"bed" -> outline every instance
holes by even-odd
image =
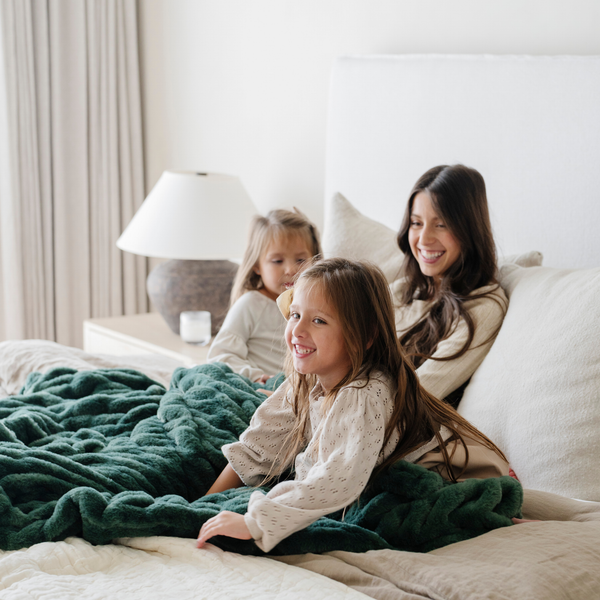
[[[327,254],[373,259],[393,280],[401,258],[394,248],[394,236],[409,189],[421,173],[435,164],[462,162],[480,170],[487,181],[494,228],[503,260],[500,280],[512,299],[508,314],[494,346],[466,389],[460,411],[494,439],[508,455],[525,486],[524,515],[544,522],[504,528],[423,554],[380,549],[364,553],[339,551],[268,558],[240,555],[211,546],[197,551],[192,539],[158,536],[115,539],[113,544],[93,545],[77,537],[0,553],[0,597],[7,598],[145,597],[218,598],[377,598],[383,600],[514,598],[585,599],[600,597],[600,446],[596,440],[600,417],[600,312],[596,298],[600,290],[600,250],[594,242],[595,224],[600,216],[598,160],[600,156],[600,58],[590,57],[373,56],[340,58],[333,69],[327,144],[324,247]],[[0,396],[16,395],[29,373],[67,366],[79,370],[132,367],[167,386],[177,362],[149,357],[95,356],[46,341],[0,343]]]

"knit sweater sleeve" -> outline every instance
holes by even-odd
[[[255,412],[248,427],[242,434],[238,442],[223,446],[222,450],[230,465],[246,485],[257,486],[261,484],[265,476],[273,469],[273,474],[277,475],[284,471],[289,465],[281,463],[277,464],[278,454],[295,423],[295,417],[290,403],[288,399],[288,385],[285,381]]]
[[[207,356],[207,362],[221,362],[230,366],[233,371],[256,382],[264,374],[262,370],[251,364],[248,358],[248,343],[260,318],[263,307],[256,302],[252,294],[246,293],[234,303],[227,314],[222,326],[212,343]]]
[[[250,499],[245,521],[258,546],[267,552],[287,536],[306,527],[319,518],[351,504],[362,493],[381,454],[386,423],[392,413],[389,389],[378,381],[369,390],[350,387],[342,389],[306,449],[296,460],[297,469],[296,480],[279,483],[266,495],[259,491],[254,492]]]
[[[462,349],[468,338],[468,327],[466,321],[462,318],[456,323],[450,335],[439,343],[431,359],[426,360],[416,369],[420,382],[427,391],[441,400],[468,381],[489,351],[506,313],[508,302],[502,288],[490,285],[476,290],[471,295],[487,294],[482,297],[466,300],[464,306],[473,320],[474,330],[474,337],[468,349],[462,356],[446,361],[439,361],[433,359],[451,356]],[[396,309],[397,325],[399,335],[414,325],[425,313],[424,309],[411,311],[401,307]],[[401,283],[394,283],[391,288],[394,296],[398,293]]]
[[[499,288],[484,298],[467,301],[465,305],[473,321],[474,329],[474,337],[467,351],[461,357],[448,361],[426,360],[417,370],[420,382],[426,390],[436,397],[443,399],[470,379],[489,351],[504,318],[507,308],[507,300],[503,291]],[[434,358],[451,356],[460,350],[468,339],[468,330],[467,323],[461,318],[452,334],[447,338],[439,343],[432,357]]]

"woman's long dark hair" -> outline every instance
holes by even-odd
[[[496,252],[489,215],[485,183],[480,173],[474,169],[461,165],[442,165],[428,170],[417,182],[411,191],[397,240],[404,255],[403,271],[407,279],[400,298],[401,305],[409,305],[415,298],[434,301],[426,316],[401,336],[400,341],[417,367],[434,353],[439,342],[450,336],[462,316],[468,328],[468,337],[463,347],[453,355],[434,360],[451,360],[463,355],[471,345],[475,333],[473,319],[463,305],[466,300],[472,300],[491,294],[470,295],[475,289],[492,284],[498,285]],[[454,264],[443,274],[439,285],[435,285],[434,279],[423,274],[409,244],[409,235],[413,205],[416,195],[423,192],[429,195],[436,213],[459,243],[460,255]]]

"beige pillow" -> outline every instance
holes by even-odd
[[[506,264],[515,264],[524,267],[528,267],[541,266],[543,261],[543,254],[538,251],[532,251],[526,253],[503,256],[498,259],[498,265],[501,267]]]
[[[329,207],[329,216],[322,240],[323,249],[325,258],[340,257],[355,260],[368,260],[380,267],[389,283],[399,278],[404,256],[397,244],[397,232],[382,224],[366,216],[359,211],[340,193],[336,193],[331,200]],[[534,251],[523,254],[506,256],[499,259],[499,264],[510,263],[518,264],[525,267],[542,265],[542,253]]]
[[[340,193],[336,193],[330,204],[327,225],[324,232],[322,243],[325,258],[339,257],[354,260],[367,260],[377,265],[383,272],[388,282],[392,282],[400,276],[403,255],[396,242],[397,232],[380,223],[365,216],[359,211]]]
[[[512,466],[525,487],[582,499],[600,501],[600,269],[562,270],[544,267],[524,268],[512,264],[501,267],[500,282],[510,299],[509,307],[501,329],[489,353],[474,375],[459,406],[459,412],[495,442],[506,454]]]

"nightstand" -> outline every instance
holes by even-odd
[[[84,351],[91,353],[109,354],[122,356],[127,355],[157,354],[166,356],[178,360],[187,366],[194,364],[205,363],[210,345],[200,346],[186,343],[176,334],[172,332],[160,314],[156,313],[147,313],[138,315],[89,319],[84,321],[83,327]]]

